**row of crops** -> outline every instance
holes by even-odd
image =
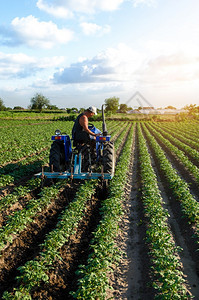
[[[33,174],[40,170],[42,165],[47,163],[51,142],[50,137],[58,127],[63,132],[70,134],[74,122],[66,121],[26,122],[21,121],[17,124],[3,121],[0,141],[0,249],[0,277],[1,285],[0,292],[2,299],[59,299],[108,299],[111,287],[113,299],[117,286],[111,286],[110,274],[116,271],[124,255],[117,244],[117,238],[121,219],[126,217],[123,208],[124,202],[129,201],[130,195],[126,192],[126,185],[131,172],[136,173],[137,183],[137,196],[130,200],[141,203],[145,233],[142,242],[148,253],[149,265],[141,270],[149,274],[150,282],[143,282],[141,285],[150,286],[151,299],[187,299],[198,296],[199,291],[197,269],[192,277],[187,274],[181,254],[183,250],[178,242],[178,238],[170,223],[170,209],[176,204],[178,208],[175,220],[182,219],[185,227],[193,233],[188,240],[193,264],[198,260],[199,224],[199,191],[198,187],[199,177],[199,151],[198,147],[199,133],[199,122],[136,122],[108,121],[107,126],[114,142],[117,159],[115,175],[109,184],[107,196],[101,197],[99,190],[100,184],[96,179],[83,182],[72,182],[68,180],[62,180],[41,189],[40,179],[34,178]],[[131,161],[137,159],[137,168],[132,170]],[[165,190],[170,202],[165,205]],[[95,122],[96,127],[101,128],[101,122]],[[78,242],[78,250],[72,249]],[[183,235],[183,231],[176,234]],[[73,255],[71,251],[79,253]]]

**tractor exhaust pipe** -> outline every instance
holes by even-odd
[[[103,136],[107,136],[108,133],[105,121],[104,108],[105,104],[103,104],[102,107],[102,119],[103,123],[102,124],[102,128]]]

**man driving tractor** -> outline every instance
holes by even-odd
[[[94,115],[98,114],[97,113],[96,107],[92,106],[91,106],[87,109],[76,118],[75,123],[72,130],[72,135],[74,142],[74,144],[81,143],[79,144],[88,143],[90,140],[91,142],[90,135],[95,137],[99,135],[100,134],[96,134],[89,129],[88,126],[88,119]]]
[[[102,132],[92,124],[88,124],[88,119],[96,114],[96,107],[91,106],[87,109],[76,118],[72,131],[73,146],[72,148],[70,135],[62,134],[60,130],[56,129],[55,134],[50,138],[53,142],[51,145],[49,157],[49,162],[50,172],[44,172],[44,168],[42,168],[42,172],[34,175],[43,179],[41,180],[47,179],[60,178],[73,178],[85,180],[86,179],[96,179],[100,178],[103,182],[111,179],[114,175],[115,162],[114,155],[114,143],[110,140],[111,136],[108,135],[104,116],[104,107],[102,104]]]

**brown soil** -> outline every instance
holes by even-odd
[[[53,229],[57,222],[59,214],[65,207],[73,198],[76,190],[76,185],[67,185],[64,191],[60,194],[59,198],[51,202],[47,209],[38,214],[37,218],[22,233],[14,237],[14,241],[10,246],[9,243],[1,253],[0,260],[0,295],[2,295],[2,292],[12,286],[15,282],[15,276],[19,274],[16,269],[27,261],[32,259],[36,256],[40,249],[40,245],[43,241],[46,235],[49,231]]]
[[[99,210],[101,204],[99,199],[93,197],[87,204],[85,208],[85,214],[84,218],[80,223],[75,234],[71,236],[69,242],[62,247],[60,251],[60,254],[63,260],[58,262],[54,270],[51,271],[49,275],[50,279],[48,284],[42,286],[35,291],[32,297],[34,299],[43,299],[44,296],[46,300],[47,299],[74,299],[69,293],[77,288],[77,281],[78,277],[75,272],[80,264],[85,264],[88,258],[89,248],[89,243],[93,236],[92,231],[93,233],[100,219]]]
[[[125,190],[125,199],[123,206],[124,215],[120,223],[120,230],[117,239],[117,245],[123,254],[122,258],[118,266],[115,266],[114,272],[110,276],[110,281],[114,291],[110,291],[108,295],[118,300],[123,299],[135,299],[150,300],[154,298],[154,291],[149,284],[150,280],[150,268],[148,252],[148,248],[145,242],[146,222],[144,217],[142,204],[139,191],[140,185],[137,145],[137,138],[133,144],[131,162],[128,175],[128,181]]]

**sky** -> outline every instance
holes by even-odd
[[[81,107],[86,108],[92,105],[100,108],[106,99],[118,96],[120,104],[125,103],[134,108],[141,106],[136,97],[129,102],[129,99],[138,91],[155,108],[166,107],[171,105],[177,108],[182,108],[186,105],[194,104],[199,105],[199,0],[193,0],[71,0],[8,0],[0,2],[0,96],[6,107],[20,106],[27,108],[30,104],[30,99],[38,93],[43,95],[49,99],[51,104],[62,108]],[[142,102],[142,106],[148,106],[146,102]]]

